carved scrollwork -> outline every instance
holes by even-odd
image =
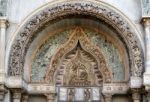
[[[138,43],[139,41],[131,27],[124,18],[114,11],[109,8],[104,6],[104,5],[88,2],[87,2],[83,0],[82,2],[70,2],[60,3],[56,5],[58,6],[51,6],[43,10],[37,14],[35,15],[29,20],[27,22],[20,30],[16,38],[11,47],[9,59],[8,74],[11,76],[21,75],[23,71],[24,62],[25,58],[25,55],[28,49],[28,47],[32,41],[35,33],[36,32],[48,22],[49,22],[59,17],[65,16],[66,15],[75,14],[90,15],[98,18],[103,20],[114,27],[120,34],[120,35],[124,40],[126,43],[126,44],[128,47],[132,66],[132,76],[140,76],[142,75],[143,65],[142,50],[139,44]],[[58,61],[59,60],[54,60],[53,63],[57,63]],[[60,50],[64,50],[65,52],[65,48]],[[69,43],[68,46],[71,46]],[[56,64],[53,64],[54,68],[55,67],[54,65]]]

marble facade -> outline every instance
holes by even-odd
[[[28,0],[24,1],[20,0],[16,1],[12,0],[0,0],[0,59],[1,57],[0,66],[0,102],[77,102],[75,101],[83,102],[150,102],[150,67],[149,49],[150,33],[150,0],[117,0],[81,0],[83,1],[75,0],[38,0],[40,1]]]

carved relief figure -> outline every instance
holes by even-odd
[[[73,102],[74,96],[75,94],[74,89],[69,89],[68,92],[69,90],[68,95],[68,102]]]
[[[91,95],[90,94],[90,89],[85,89],[84,94],[84,96],[85,102],[90,102]]]

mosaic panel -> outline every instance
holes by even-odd
[[[85,31],[86,33],[94,44],[96,45],[101,49],[103,54],[105,58],[109,68],[111,68],[112,72],[113,72],[113,76],[115,80],[119,81],[123,80],[125,76],[124,75],[124,67],[122,61],[123,60],[119,57],[121,56],[118,51],[110,41],[107,41],[105,37],[96,32],[92,32],[88,30]]]
[[[44,76],[51,60],[52,56],[60,46],[61,45],[65,43],[69,38],[69,36],[70,32],[74,29],[70,29],[59,33],[52,37],[43,44],[37,52],[37,53],[33,61],[31,75],[31,80],[34,82],[39,82],[43,80],[44,78]],[[121,56],[118,51],[111,42],[106,40],[106,38],[97,32],[94,32],[89,30],[85,30],[85,32],[92,42],[100,48],[106,60],[108,67],[111,68],[112,72],[113,72],[113,76],[115,80],[120,81],[124,80],[124,66],[122,61]]]
[[[53,54],[54,54],[57,48],[62,44],[68,40],[68,36],[71,31],[69,30],[65,30],[67,31],[64,31],[58,34],[55,34],[55,36],[49,38],[40,48],[37,52],[37,53],[33,61],[31,75],[31,80],[34,82],[38,82],[43,80],[46,70],[48,67]]]

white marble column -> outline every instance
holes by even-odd
[[[13,101],[11,102],[21,102],[21,90],[19,89],[12,89],[12,99]]]
[[[7,24],[7,19],[4,17],[0,17],[0,83],[4,83],[5,73],[5,47],[6,45],[5,44],[6,30],[8,23]]]
[[[48,93],[50,94],[46,94],[47,98],[47,102],[55,102],[56,94],[57,93]]]
[[[145,32],[145,66],[144,81],[144,85],[149,86],[150,84],[150,79],[149,81],[150,77],[150,18],[144,18],[143,21]]]

